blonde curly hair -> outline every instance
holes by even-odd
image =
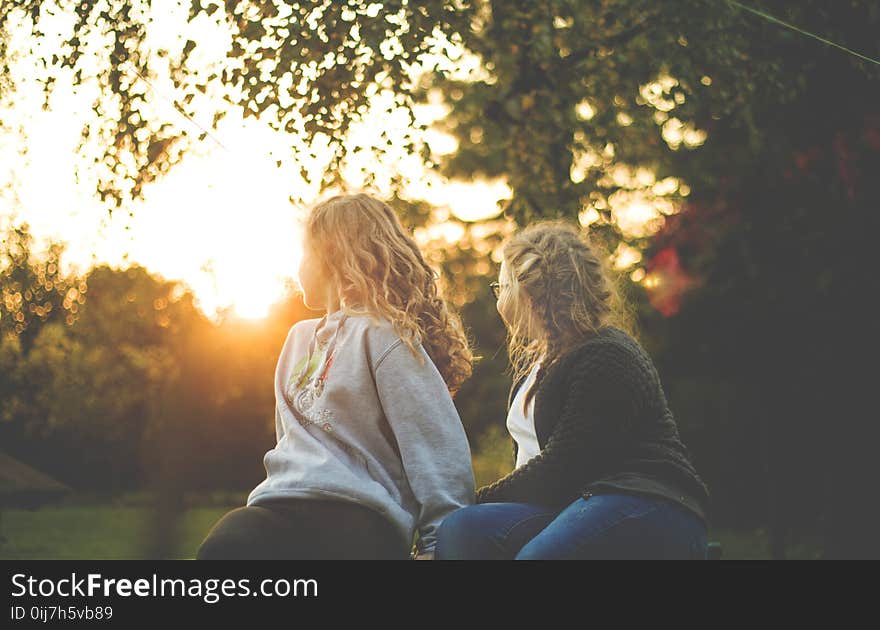
[[[524,410],[530,401],[548,368],[569,348],[594,336],[603,326],[614,326],[635,335],[632,311],[622,298],[618,286],[619,281],[609,268],[607,255],[575,226],[565,221],[539,221],[513,235],[502,247],[502,255],[507,267],[507,283],[511,287],[506,297],[510,302],[514,317],[508,325],[508,353],[515,382],[526,375],[540,359],[541,365],[534,384],[524,397]]]
[[[389,205],[364,193],[337,195],[312,207],[305,224],[306,235],[312,242],[320,263],[330,274],[339,289],[341,308],[348,313],[386,318],[413,353],[420,357],[417,346],[421,343],[439,371],[452,395],[472,373],[473,355],[460,319],[441,296],[436,273],[428,265],[413,239],[403,227],[398,216]]]

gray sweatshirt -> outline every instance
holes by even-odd
[[[249,494],[247,506],[276,498],[321,498],[355,502],[380,512],[390,520],[408,545],[412,543],[415,530],[419,530],[418,552],[434,551],[437,527],[449,513],[474,502],[474,481],[469,445],[460,419],[441,375],[422,346],[418,345],[421,363],[388,322],[359,315],[347,315],[341,309],[322,318],[297,322],[289,331],[275,371],[275,420],[277,445],[263,457],[268,477]]]

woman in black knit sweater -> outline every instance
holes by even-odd
[[[452,513],[439,527],[435,559],[582,559],[635,558],[700,559],[706,558],[708,490],[693,467],[669,408],[656,370],[646,352],[626,331],[622,307],[599,257],[574,226],[559,222],[543,222],[525,229],[505,244],[498,282],[494,284],[499,312],[509,332],[509,350],[515,380],[508,402],[507,426],[513,439],[517,468],[505,477],[478,490],[475,504]]]

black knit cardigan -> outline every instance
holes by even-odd
[[[604,327],[592,338],[570,349],[549,367],[535,394],[534,421],[540,453],[525,464],[497,481],[477,490],[476,503],[505,502],[536,503],[561,508],[578,498],[601,493],[639,494],[666,499],[684,507],[708,524],[709,492],[693,466],[687,449],[681,440],[653,362],[641,346],[625,332],[613,327]],[[521,380],[511,388],[508,407],[520,385]]]

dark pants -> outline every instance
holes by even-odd
[[[227,513],[212,528],[198,550],[197,559],[300,559],[307,560],[330,559],[407,559],[410,549],[389,520],[375,510],[351,502],[311,499],[286,499],[238,508]]]

